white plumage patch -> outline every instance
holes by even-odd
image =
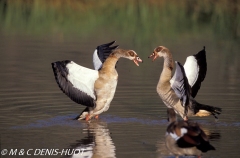
[[[184,65],[184,69],[186,74],[186,76],[188,79],[189,85],[192,87],[197,80],[198,78],[199,70],[199,66],[198,66],[196,58],[193,56],[189,56],[189,58],[188,56]]]
[[[186,133],[187,133],[188,130],[185,128],[181,128],[180,130],[181,134],[179,137],[174,131],[172,132],[166,133],[169,135],[174,139],[176,140],[176,141],[180,138]]]
[[[96,48],[93,54],[93,62],[94,68],[95,70],[99,70],[102,66],[102,64],[103,64],[99,58],[97,53],[97,49]]]
[[[67,78],[73,85],[76,88],[83,92],[84,92],[90,96],[91,96],[95,101],[96,97],[94,93],[94,84],[97,78],[99,77],[98,72],[98,71],[87,68],[84,67],[77,64],[72,61],[70,62],[72,63],[67,64],[68,74]]]
[[[181,136],[182,136],[186,133],[187,133],[188,130],[185,128],[181,128]]]

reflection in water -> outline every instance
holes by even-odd
[[[166,156],[173,155],[174,155],[171,151],[172,148],[170,148],[170,150],[167,148],[166,143],[166,134],[163,138],[162,136],[162,139],[158,141],[156,147],[157,145],[157,156],[158,158],[162,158],[162,157],[166,158]],[[204,127],[206,128],[202,128],[202,129],[206,134],[209,139],[209,141],[213,141],[212,142],[220,139],[221,137],[221,136],[219,132],[220,131],[210,131],[208,128]]]
[[[110,133],[108,128],[107,127],[107,123],[105,122],[95,121],[95,120],[90,123],[85,123],[87,124],[85,129],[83,129],[84,133],[87,133],[87,136],[80,140],[77,140],[76,143],[74,143],[70,145],[72,149],[76,151],[75,154],[74,154],[69,157],[74,158],[92,158],[90,157],[104,158],[109,157],[107,158],[112,158],[116,157],[115,154],[115,147],[110,136]]]
[[[158,152],[160,153],[159,158],[163,155],[170,155],[172,154],[176,156],[188,155],[189,156],[201,156],[203,152],[204,153],[210,150],[217,150],[210,144],[209,140],[215,140],[220,139],[220,134],[217,132],[211,132],[206,128],[202,128],[198,123],[189,121],[177,121],[176,115],[173,109],[168,109],[168,115],[170,124],[168,126],[166,131],[165,138],[164,140],[159,142],[157,146],[158,148]]]

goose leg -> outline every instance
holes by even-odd
[[[97,115],[96,114],[95,119],[99,119],[99,115]]]
[[[88,121],[90,120],[90,114],[87,114],[85,120]]]
[[[186,116],[185,115],[183,119],[185,120],[183,121],[188,121],[188,117]]]

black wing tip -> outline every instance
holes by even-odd
[[[206,50],[204,49],[206,49],[204,45],[203,49],[196,54],[197,55],[203,54],[204,56],[206,54]]]
[[[52,62],[51,64],[52,66],[56,66],[60,64],[61,65],[67,66],[66,65],[72,61],[70,60],[62,60],[64,61],[60,61]]]
[[[196,57],[194,58],[206,58],[206,49],[205,51],[206,47],[204,46],[203,45],[203,49],[194,55],[192,55]]]
[[[102,45],[108,47],[115,43],[116,41],[115,40],[113,41]]]
[[[115,43],[115,41],[112,41],[112,42],[104,44],[97,46],[97,48],[96,48],[98,52],[98,56],[99,55],[101,56],[100,59],[101,57],[102,59],[102,55],[100,55],[100,54],[105,53],[109,53],[109,54],[115,49],[119,47],[119,45],[114,46],[110,47],[111,45]]]
[[[66,65],[70,63],[72,61],[68,60],[62,60],[64,61],[59,61],[53,62],[51,63],[54,74],[56,78],[56,80],[58,83],[57,76],[59,73],[64,76],[63,74],[69,73],[68,72],[67,68],[66,70]]]
[[[109,55],[111,54],[114,49],[118,48],[118,45],[114,46],[110,46],[116,42],[117,41],[112,41],[112,42],[104,44],[97,46],[96,50],[97,49],[98,58],[102,61],[100,62],[104,63],[104,62]]]
[[[108,43],[102,44],[98,46],[97,47],[98,50],[100,47],[108,47],[115,43],[117,41],[115,40],[113,41]]]
[[[116,40],[113,40],[111,43],[110,41],[111,45],[116,42]]]
[[[119,47],[119,45],[115,45],[117,46],[109,47],[109,49],[113,50]]]
[[[115,43],[117,41],[115,40],[111,41],[113,42],[106,43],[110,45],[109,46]]]
[[[55,78],[56,81],[61,90],[63,90],[61,86],[61,78],[66,78],[66,77],[68,73],[68,69],[66,67],[67,64],[71,62],[70,60],[65,60],[61,61],[58,61],[51,63],[53,71]]]
[[[63,75],[69,72],[65,71],[66,70],[65,67],[61,67],[63,66],[61,61],[57,61],[57,62],[50,63],[52,64],[53,74],[54,72],[55,81],[56,81],[59,88],[65,93],[63,88],[61,84],[61,82],[63,79],[64,78],[67,76]]]
[[[56,69],[59,62],[60,61],[55,61],[57,62],[52,62],[51,65],[53,69]]]

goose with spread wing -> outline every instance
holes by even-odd
[[[164,103],[168,108],[172,108],[185,120],[187,120],[189,116],[207,116],[212,115],[217,119],[217,115],[221,113],[221,108],[211,106],[198,103],[194,98],[200,88],[201,84],[205,77],[207,69],[206,55],[205,48],[201,51],[194,55],[188,57],[183,67],[179,62],[175,61],[176,67],[174,76],[172,78],[172,73],[174,65],[171,52],[170,53],[169,49],[163,46],[158,46],[160,47],[155,48],[153,52],[148,58],[153,58],[153,62],[157,57],[163,57],[164,59],[163,69],[157,86],[157,91],[159,95]]]
[[[122,57],[131,60],[138,66],[138,62],[142,62],[135,51],[131,50],[117,49],[117,46],[110,47],[113,42],[96,47],[98,48],[93,53],[93,61],[95,70],[90,69],[77,64],[74,62],[69,60],[59,61],[52,63],[52,66],[56,81],[61,90],[71,99],[75,102],[82,105],[87,106],[82,112],[76,119],[81,120],[85,119],[87,121],[94,117],[94,118],[98,118],[98,115],[108,110],[111,102],[114,96],[117,84],[118,78],[118,74],[115,68],[117,61]]]
[[[165,139],[165,143],[168,150],[173,154],[178,157],[179,156],[196,156],[201,157],[202,153],[211,150],[215,150],[215,148],[210,144],[209,139],[208,137],[199,124],[195,122],[183,121],[178,121],[174,110],[169,108],[167,111],[168,115],[169,124],[166,131]]]

